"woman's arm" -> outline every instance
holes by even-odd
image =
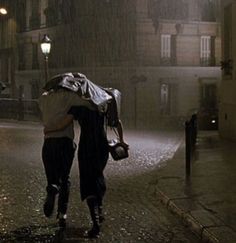
[[[45,135],[51,132],[53,132],[60,131],[64,129],[68,126],[73,122],[73,115],[69,114],[67,114],[63,119],[58,122],[52,127],[45,127],[44,129],[44,133]]]
[[[118,135],[120,142],[126,146],[127,146],[128,149],[129,145],[125,142],[124,143],[123,132],[123,126],[121,120],[119,120],[117,128],[116,127]]]

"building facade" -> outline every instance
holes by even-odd
[[[40,41],[45,33],[52,39],[52,47],[49,59],[49,72],[50,76],[60,73],[73,71],[84,73],[91,80],[101,85],[114,87],[120,89],[123,95],[122,102],[122,118],[128,127],[145,128],[158,127],[164,124],[168,126],[180,124],[188,115],[197,110],[218,109],[218,88],[220,80],[221,42],[221,30],[219,14],[219,1],[199,0],[103,0],[95,2],[91,0],[84,1],[80,0],[18,0],[17,4],[16,27],[15,42],[12,48],[14,52],[14,79],[15,87],[12,91],[13,95],[20,86],[25,98],[32,99],[37,99],[45,82],[43,56],[40,49]]]
[[[12,17],[15,16],[15,9],[11,7],[9,3],[12,2],[11,0],[7,5],[7,1],[0,1],[0,8],[7,9],[7,14],[3,15],[5,14],[0,13],[0,82],[2,82],[7,86],[6,91],[1,94],[3,96],[5,95],[6,97],[10,96],[14,96],[15,92],[16,92],[15,75],[15,71],[16,39],[15,37],[16,33],[16,22],[15,18]]]
[[[236,65],[234,60],[236,60],[236,31],[234,27],[234,23],[236,23],[236,5],[235,1],[230,0],[221,1],[222,21],[222,61],[222,78],[220,100],[219,119],[219,131],[222,137],[229,139],[236,140],[236,97],[234,93],[236,90]]]

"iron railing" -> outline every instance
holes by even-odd
[[[26,120],[40,120],[40,111],[38,105],[38,100],[36,99],[22,99],[4,98],[0,98],[0,118],[7,119]]]

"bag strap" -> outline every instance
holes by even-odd
[[[119,139],[119,135],[117,131],[114,127],[110,128],[112,129],[118,139]]]
[[[119,135],[117,131],[114,127],[110,127],[111,129],[115,134],[117,138],[118,139],[119,139]],[[104,122],[105,126],[105,129],[107,135],[107,130],[108,126],[105,120],[105,124]],[[105,116],[104,119],[106,119]]]

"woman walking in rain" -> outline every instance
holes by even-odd
[[[81,128],[78,152],[78,156],[80,177],[80,192],[82,201],[86,199],[93,224],[92,228],[88,233],[89,237],[93,238],[98,236],[100,232],[100,225],[104,219],[102,212],[102,204],[106,189],[106,185],[103,172],[107,163],[109,154],[108,147],[108,143],[104,123],[104,114],[94,110],[92,110],[82,106],[73,106],[69,111],[67,116],[53,128],[48,128],[44,131],[47,133],[49,132],[63,129],[70,124],[73,120],[77,120],[79,123]],[[123,135],[121,131],[121,122],[119,126],[120,141],[125,144],[123,140]]]

